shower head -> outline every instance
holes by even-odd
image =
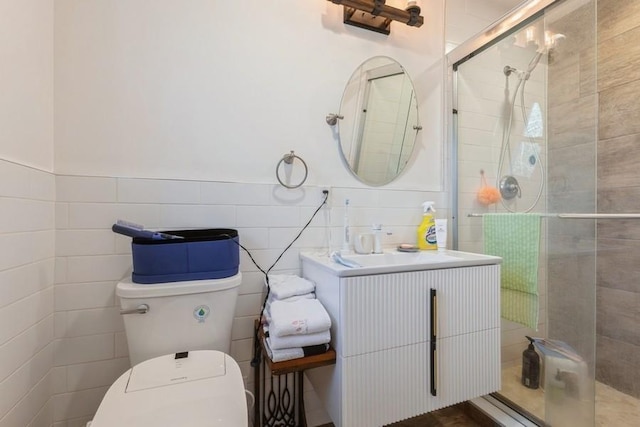
[[[508,65],[506,65],[503,70],[503,71],[506,76],[510,76],[513,72],[517,72],[520,71],[515,68]]]

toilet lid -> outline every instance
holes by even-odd
[[[217,426],[223,427],[247,426],[247,410],[242,375],[236,362],[230,357],[222,352],[210,350],[199,350],[177,355],[171,354],[144,361],[125,372],[109,389],[100,405],[92,423],[92,427],[135,427],[143,426],[164,427],[186,425]]]

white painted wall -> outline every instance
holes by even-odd
[[[445,50],[448,52],[465,41],[484,30],[506,13],[521,4],[528,0],[446,0],[446,41]]]
[[[53,172],[53,2],[49,0],[0,0],[0,95],[0,158],[46,171]]]
[[[282,155],[294,149],[310,166],[309,184],[361,186],[342,165],[332,133],[324,118],[326,114],[338,110],[343,89],[352,72],[368,57],[382,55],[392,56],[404,66],[415,83],[423,129],[420,134],[413,166],[388,188],[441,190],[442,133],[444,0],[423,0],[425,23],[420,29],[394,23],[390,37],[342,24],[342,7],[323,0],[309,1],[292,0],[235,2],[206,0],[129,0],[125,3],[106,0],[57,0],[55,4],[56,170],[58,174],[218,180],[253,183],[275,183],[274,167]]]

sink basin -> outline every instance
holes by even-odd
[[[438,251],[418,252],[413,253],[405,252],[393,251],[380,254],[367,254],[369,255],[357,254],[343,256],[346,259],[355,262],[363,267],[371,267],[391,265],[405,265],[431,263],[438,263],[458,260],[459,258]]]
[[[324,269],[328,269],[337,276],[344,277],[378,274],[395,273],[399,272],[461,267],[477,265],[500,264],[501,258],[493,256],[449,250],[411,252],[400,252],[396,250],[390,250],[380,254],[351,254],[343,255],[343,259],[357,263],[359,267],[348,267],[335,262],[326,254],[303,253],[299,254],[303,262],[310,262]]]

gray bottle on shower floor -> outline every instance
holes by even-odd
[[[539,388],[540,368],[540,358],[535,349],[533,343],[534,341],[531,337],[527,336],[526,337],[530,342],[527,349],[523,350],[522,371],[522,376],[521,381],[524,386],[528,388],[535,389]]]

